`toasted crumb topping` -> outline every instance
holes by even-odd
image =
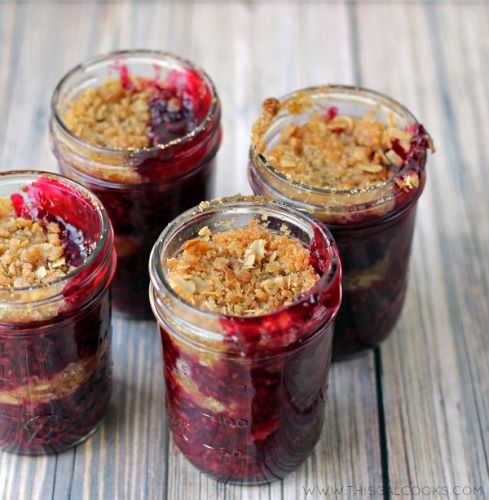
[[[310,262],[310,253],[299,241],[288,235],[289,231],[285,224],[282,229],[284,234],[276,234],[255,220],[249,226],[212,233],[208,227],[203,228],[198,232],[199,237],[183,243],[178,256],[168,260],[169,273],[168,278],[170,284],[183,299],[200,308],[217,313],[238,316],[251,316],[269,312],[291,303],[297,296],[311,288],[319,277]]]
[[[130,86],[123,86],[120,79],[106,79],[101,86],[90,88],[82,92],[71,101],[70,105],[63,115],[63,119],[67,127],[77,136],[83,139],[92,145],[133,150],[149,146],[150,139],[147,131],[147,127],[151,117],[149,104],[153,96],[154,91],[149,84],[149,79],[132,76]]]
[[[392,116],[388,125],[375,120],[373,116],[356,117],[336,114],[335,108],[331,108],[324,114],[315,113],[304,125],[290,124],[283,129],[278,143],[265,153],[269,162],[291,180],[315,187],[322,188],[351,189],[383,182],[396,175],[404,164],[403,159],[393,147],[401,148],[405,155],[410,151],[412,134],[408,131],[397,128]]]
[[[295,97],[282,102],[273,98],[266,99],[263,103],[263,110],[252,127],[252,142],[258,153],[266,157],[270,164],[290,180],[313,187],[348,190],[381,183],[397,175],[404,165],[412,147],[413,127],[399,128],[392,112],[387,114],[387,124],[377,120],[375,112],[368,113],[361,117],[340,114],[335,106],[320,110],[305,92],[299,92]],[[265,134],[281,110],[291,115],[298,115],[308,111],[311,115],[308,121],[302,124],[291,123],[283,128],[277,142],[268,148],[264,140]],[[418,179],[414,179],[401,187],[407,190],[415,188]],[[426,134],[430,142],[429,147],[433,149],[431,139]]]
[[[65,275],[71,270],[65,259],[63,245],[60,237],[61,229],[57,223],[52,222],[45,224],[22,217],[10,215],[0,218],[0,286],[9,287],[27,287],[47,283]]]

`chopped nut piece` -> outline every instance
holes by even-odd
[[[35,271],[35,277],[39,279],[39,280],[45,277],[46,277],[47,273],[46,267],[42,266]]]
[[[282,224],[280,228],[280,231],[286,235],[289,235],[291,231],[290,232],[290,228],[285,224]]]
[[[395,127],[397,126],[397,122],[391,110],[387,114],[387,122],[390,127]]]
[[[409,188],[417,188],[419,185],[419,179],[418,175],[414,173],[415,174],[413,174],[406,176],[406,184],[407,184]]]
[[[172,277],[170,282],[172,286],[176,289],[180,289],[186,294],[192,294],[196,292],[197,288],[194,282],[189,280],[184,279],[178,276],[173,276],[175,277]]]
[[[281,167],[286,168],[292,168],[297,166],[297,162],[293,157],[289,156],[284,156],[280,159],[280,163]]]
[[[245,256],[243,264],[245,268],[249,268],[253,267],[254,264],[256,259],[256,254],[253,252],[249,252],[249,250],[247,250],[245,254]]]
[[[255,252],[256,255],[259,261],[260,260],[265,256],[265,248],[267,241],[263,239],[258,239],[260,240],[256,240],[249,246],[249,250]]]
[[[279,101],[275,98],[267,98],[263,103],[263,110],[271,115],[275,115],[278,111],[280,109],[280,105]]]
[[[199,230],[198,235],[202,237],[209,237],[211,236],[211,232],[207,225],[205,226]]]
[[[351,117],[345,116],[336,116],[326,124],[327,128],[334,131],[340,129],[344,131],[349,132],[352,130],[354,123]]]
[[[177,293],[189,302],[201,308],[218,313],[239,316],[256,315],[271,311],[291,303],[299,295],[313,286],[318,277],[310,262],[309,251],[297,240],[286,235],[274,233],[255,220],[249,226],[217,232],[195,239],[186,241],[181,247],[181,252],[178,256],[167,261],[169,271],[168,280]]]
[[[419,177],[416,173],[412,173],[403,176],[397,179],[397,185],[402,189],[407,192],[412,189],[418,188],[419,184]]]
[[[284,284],[284,280],[283,277],[278,277],[274,278],[270,278],[266,280],[262,281],[260,285],[264,288],[267,293],[271,295],[275,295],[278,291],[280,287]]]
[[[382,172],[383,168],[381,165],[370,164],[366,165],[362,165],[360,166],[365,172],[374,173]]]
[[[401,167],[403,163],[403,159],[392,150],[390,150],[385,153],[385,154],[389,161],[397,167]]]

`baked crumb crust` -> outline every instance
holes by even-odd
[[[0,218],[0,286],[20,288],[46,284],[68,274],[71,268],[65,260],[63,244],[60,236],[61,232],[61,226],[54,222],[44,223],[13,215],[7,215]]]
[[[13,208],[8,197],[0,197],[0,305],[0,321],[20,323],[45,320],[56,316],[65,306],[65,300],[61,297],[57,300],[50,300],[46,303],[38,304],[59,294],[65,285],[55,281],[68,275],[74,268],[68,264],[65,258],[60,225],[54,222],[45,223],[13,215]]]
[[[264,112],[253,128],[253,139],[258,151],[262,153],[273,167],[292,181],[318,188],[329,188],[345,190],[359,188],[384,182],[398,174],[404,163],[403,156],[407,155],[411,148],[412,132],[398,128],[392,113],[388,117],[387,124],[377,121],[374,113],[361,117],[341,115],[336,107],[330,107],[321,112],[314,112],[305,124],[290,124],[283,128],[277,143],[267,150],[260,138],[280,109],[281,104],[277,100],[267,99],[263,105]],[[301,112],[306,104],[299,98],[298,109],[291,108],[290,102],[286,109],[292,113]]]
[[[180,255],[167,260],[169,271],[168,280],[175,292],[188,302],[200,308],[211,312],[236,316],[252,316],[270,312],[291,303],[297,296],[311,288],[315,284],[319,277],[310,262],[310,252],[296,239],[288,236],[288,228],[284,225],[282,234],[273,232],[255,219],[246,227],[231,229],[213,233],[207,226],[198,232],[199,237],[182,243]]]
[[[72,100],[63,115],[63,121],[73,134],[93,145],[131,150],[135,150],[148,147],[150,142],[147,128],[151,117],[149,105],[154,93],[147,78],[131,76],[131,86],[123,86],[120,79],[107,79],[98,87],[92,87],[82,92]]]

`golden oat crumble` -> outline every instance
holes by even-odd
[[[168,259],[168,282],[180,296],[195,306],[212,312],[237,316],[251,316],[269,312],[291,303],[297,296],[311,288],[319,278],[310,262],[310,253],[299,241],[285,234],[276,234],[254,219],[248,226],[212,233],[207,226],[198,231],[199,237],[185,242],[181,247],[181,252],[177,257]]]
[[[87,89],[74,98],[63,115],[64,123],[75,135],[96,146],[134,150],[148,147],[150,142],[147,128],[151,117],[149,105],[155,91],[148,85],[149,79],[141,77],[131,76],[131,86],[123,86],[120,80],[112,79],[105,80],[101,86]]]
[[[279,100],[267,99],[263,105],[264,111],[253,127],[252,139],[259,153],[263,153],[271,165],[286,176],[290,180],[318,188],[353,189],[383,182],[396,175],[404,163],[400,147],[406,156],[411,147],[412,134],[408,131],[398,128],[393,115],[389,115],[387,124],[377,121],[374,114],[368,114],[362,117],[339,115],[336,108],[314,112],[309,120],[303,125],[290,124],[283,129],[277,143],[267,150],[262,140],[262,136],[281,107]],[[288,102],[286,109],[293,114],[302,113],[305,103],[299,99],[299,108],[295,111]],[[410,189],[416,187],[416,179],[413,179],[412,185],[406,186]],[[392,144],[396,143],[397,153]]]
[[[57,223],[52,222],[45,224],[25,218],[6,213],[5,208],[6,204],[3,199],[0,214],[0,286],[7,287],[27,287],[47,283],[65,275],[71,270],[65,259],[63,245],[60,237],[61,229]]]

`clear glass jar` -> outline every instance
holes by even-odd
[[[411,149],[399,174],[383,183],[349,190],[315,188],[292,181],[276,170],[254,146],[250,147],[249,180],[254,193],[280,200],[313,214],[327,225],[334,237],[339,249],[343,272],[343,301],[335,323],[333,359],[348,357],[378,344],[387,337],[400,317],[405,295],[417,200],[423,191],[426,178],[425,166],[428,149],[431,143],[429,136],[411,113],[399,103],[384,95],[362,88],[337,85],[311,88],[291,93],[278,100],[282,103],[294,101],[299,97],[307,99],[310,105],[295,115],[282,109],[267,127],[262,139],[267,148],[274,144],[283,128],[292,123],[301,124],[307,122],[312,113],[336,107],[341,115],[358,116],[374,112],[378,120],[386,122],[391,112],[399,128],[410,128],[413,132]]]
[[[163,350],[167,413],[175,442],[187,458],[201,470],[218,479],[246,483],[260,483],[283,477],[308,457],[318,440],[322,426],[333,335],[333,323],[341,298],[341,269],[334,241],[325,227],[317,224],[306,214],[276,202],[225,201],[212,203],[206,208],[187,211],[171,223],[163,232],[154,247],[150,261],[150,301],[160,327]],[[321,276],[314,287],[298,297],[294,303],[268,314],[249,317],[224,316],[204,311],[187,303],[173,291],[167,280],[167,260],[178,253],[182,242],[196,237],[200,229],[207,226],[214,232],[245,226],[252,220],[267,217],[268,228],[276,232],[285,223],[291,230],[291,235],[311,249],[312,262]]]
[[[63,173],[85,186],[100,198],[108,212],[114,227],[119,266],[112,286],[114,307],[117,312],[128,317],[141,318],[151,317],[147,293],[149,282],[147,263],[151,249],[163,226],[183,211],[210,197],[215,167],[215,157],[221,142],[220,114],[220,102],[213,83],[203,70],[180,58],[166,53],[138,50],[112,53],[89,61],[73,69],[64,76],[54,91],[50,129],[52,147]],[[106,79],[124,77],[121,68],[133,75],[154,78],[156,72],[160,80],[175,72],[190,75],[199,82],[199,97],[202,93],[209,100],[208,110],[193,131],[163,144],[132,151],[93,146],[75,136],[63,123],[63,114],[71,100],[85,89],[100,86]]]
[[[105,210],[98,199],[81,186],[60,176],[35,171],[29,172],[9,172],[0,174],[0,196],[17,196],[17,200],[30,198],[33,205],[32,215],[42,213],[61,222],[68,233],[75,228],[83,233],[84,244],[93,248],[86,260],[67,275],[45,284],[22,288],[0,287],[0,449],[30,455],[61,452],[81,442],[94,432],[109,403],[111,391],[111,308],[110,285],[116,264],[112,227]]]

